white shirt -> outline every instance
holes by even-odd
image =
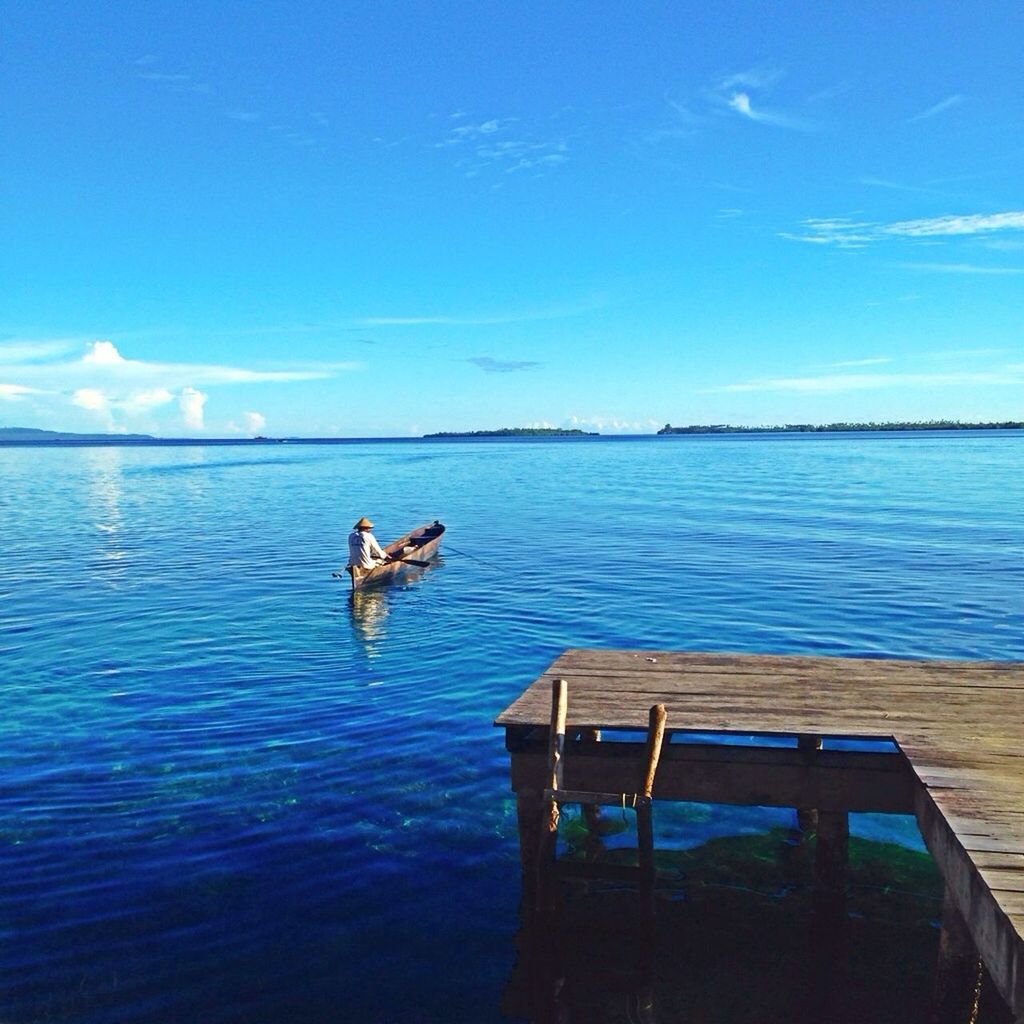
[[[354,530],[348,535],[349,559],[350,566],[366,569],[374,568],[381,560],[385,560],[388,556],[380,546],[371,532],[367,530]]]

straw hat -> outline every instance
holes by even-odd
[[[364,516],[357,521],[354,525],[354,529],[358,530],[365,529],[372,529],[374,525],[369,519]]]

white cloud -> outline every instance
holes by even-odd
[[[754,107],[749,95],[744,92],[736,92],[724,98],[725,105],[742,116],[757,123],[800,131],[809,131],[813,126],[808,122],[776,110],[769,110]]]
[[[133,392],[117,405],[130,414],[144,413],[163,405],[173,402],[174,398],[173,394],[165,388],[156,388],[148,390]]]
[[[964,98],[961,94],[953,94],[938,102],[917,114],[906,119],[904,123],[911,123],[931,118],[962,103]]]
[[[260,433],[266,427],[266,419],[264,415],[258,412],[248,411],[243,414],[245,428],[247,432],[254,434]]]
[[[103,391],[93,388],[79,388],[71,396],[72,404],[95,414],[107,430],[113,430],[115,426],[114,418],[110,406],[110,402]]]
[[[181,411],[183,424],[188,430],[199,431],[204,430],[204,406],[208,398],[207,395],[192,387],[184,387],[179,396],[179,407]]]
[[[72,403],[89,411],[106,411],[109,407],[109,402],[105,394],[100,390],[92,388],[82,388],[75,391],[72,396]]]
[[[746,93],[736,93],[726,102],[732,109],[741,114],[754,120],[760,119],[754,112],[751,105],[749,97]]]
[[[843,368],[884,364],[892,361],[890,357],[874,357],[855,360],[843,361],[831,364],[835,368]]]
[[[1024,230],[1024,211],[1010,211],[1005,213],[990,214],[955,215],[903,221],[881,226],[881,231],[888,235],[901,235],[909,237],[926,237],[956,235],[969,235],[1007,230]]]
[[[591,432],[620,434],[625,433],[651,433],[657,430],[660,425],[654,419],[635,419],[606,415],[572,415],[562,422],[562,427],[566,429],[578,429]]]
[[[97,341],[90,344],[82,357],[76,360],[23,363],[15,371],[26,383],[44,382],[51,388],[70,390],[78,386],[131,388],[141,390],[160,387],[175,390],[187,386],[208,386],[224,384],[297,381],[330,378],[340,371],[355,368],[355,363],[340,363],[282,370],[261,370],[213,364],[152,362],[124,358],[111,341]]]
[[[104,340],[89,343],[79,358],[67,359],[67,341],[30,341],[22,339],[0,347],[0,363],[3,367],[4,384],[0,385],[0,398],[14,401],[29,395],[41,395],[53,419],[67,413],[69,404],[94,414],[110,429],[124,429],[124,420],[145,418],[176,401],[189,429],[203,430],[203,408],[208,396],[199,388],[236,384],[291,382],[335,377],[341,371],[358,367],[357,363],[318,364],[269,370],[209,364],[147,362],[125,358],[114,343]]]
[[[42,394],[43,392],[37,389],[14,384],[6,384],[0,383],[0,400],[10,400],[14,401],[22,399],[25,396],[31,394]]]
[[[108,341],[97,341],[90,344],[85,354],[82,358],[82,362],[87,364],[112,366],[117,365],[122,365],[126,362],[114,345]]]
[[[436,149],[453,149],[458,157],[454,165],[468,177],[475,177],[489,169],[507,174],[530,170],[538,174],[552,169],[567,161],[569,145],[565,139],[540,136],[521,125],[519,118],[491,118],[479,123],[462,123],[449,128],[446,136],[432,146]]]
[[[783,75],[778,69],[753,68],[726,76],[718,81],[708,95],[713,103],[722,104],[731,111],[751,121],[765,125],[807,132],[814,127],[810,122],[775,109],[765,109],[759,98],[756,102],[752,95],[768,89]]]
[[[942,238],[991,234],[996,232],[1024,230],[1024,211],[1008,211],[992,214],[949,215],[931,218],[923,218],[887,223],[867,221],[854,221],[847,218],[811,218],[803,222],[804,234],[780,233],[784,238],[816,244],[834,245],[843,248],[859,248],[871,243],[894,239]]]
[[[0,364],[36,362],[68,353],[82,344],[82,339],[54,339],[42,340],[13,339],[0,342]]]

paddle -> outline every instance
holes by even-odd
[[[419,567],[426,567],[430,564],[428,561],[405,558],[390,557],[388,561],[392,562],[399,561]]]

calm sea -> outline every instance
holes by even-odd
[[[516,826],[502,737],[490,721],[566,645],[876,656],[1024,659],[1024,436],[1007,433],[693,437],[571,442],[437,442],[320,446],[0,448],[0,696],[0,1021],[26,1022],[485,1022],[499,1019],[498,1000],[512,964],[518,880]],[[449,525],[441,562],[407,584],[349,599],[346,586],[329,575],[344,561],[346,532],[365,513],[382,543],[434,517]],[[718,809],[667,820],[680,847],[786,823],[788,811]],[[855,818],[854,832],[914,846],[920,841],[908,819]]]

